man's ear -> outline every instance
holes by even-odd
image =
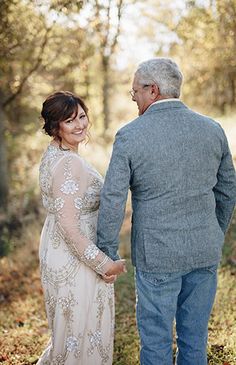
[[[154,101],[160,94],[159,88],[156,84],[152,84],[151,87],[151,96],[153,99]]]

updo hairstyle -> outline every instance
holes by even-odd
[[[88,118],[88,109],[82,99],[78,96],[68,91],[60,91],[49,95],[43,103],[41,114],[44,121],[44,125],[43,128],[46,134],[53,137],[60,139],[59,134],[59,126],[60,122],[69,118],[76,112],[79,104],[83,110]]]

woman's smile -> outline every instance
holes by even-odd
[[[60,121],[59,135],[61,139],[61,145],[70,149],[75,150],[78,148],[78,144],[85,140],[87,133],[88,122],[88,118],[85,112],[79,104],[77,112],[74,112],[71,117],[61,122]]]

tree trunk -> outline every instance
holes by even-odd
[[[109,126],[110,119],[109,100],[109,90],[110,86],[109,77],[109,61],[107,57],[104,57],[102,61],[103,69],[103,85],[102,89],[103,105],[103,119],[104,117],[103,124],[103,135],[105,136],[107,130]]]
[[[2,213],[6,213],[8,201],[9,186],[8,177],[8,172],[7,153],[7,147],[5,137],[5,131],[7,120],[2,104],[0,104],[0,212]]]
[[[232,108],[235,104],[236,95],[235,94],[235,84],[234,75],[231,75],[230,85],[231,93],[231,97],[230,104]]]

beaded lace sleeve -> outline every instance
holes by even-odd
[[[69,152],[68,155],[64,157],[59,161],[54,170],[52,176],[52,191],[53,199],[57,208],[55,213],[56,215],[56,223],[59,232],[73,253],[75,255],[99,274],[105,274],[110,267],[112,260],[106,255],[96,246],[94,241],[81,229],[82,226],[81,217],[83,213],[83,206],[82,202],[86,202],[87,209],[86,213],[89,213],[88,206],[93,212],[93,206],[94,192],[91,193],[91,181],[94,181],[86,166],[79,156]],[[96,238],[96,232],[94,232],[95,236]]]

